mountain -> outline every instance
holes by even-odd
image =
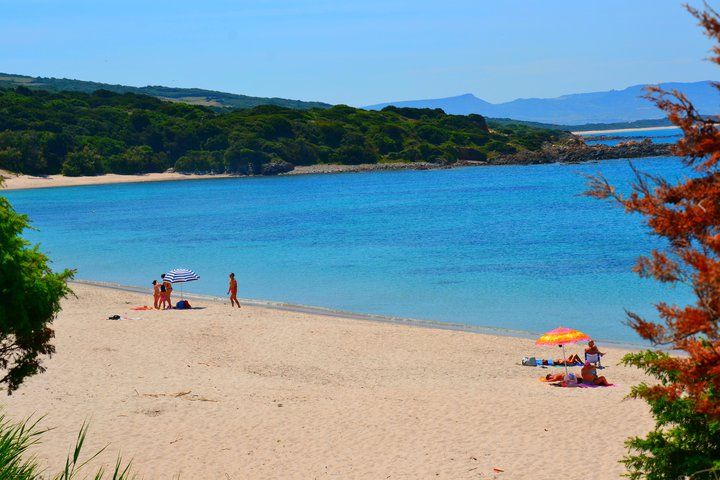
[[[627,122],[664,117],[663,113],[650,102],[642,97],[645,93],[643,85],[635,85],[622,90],[564,95],[560,97],[542,99],[538,98],[518,99],[509,102],[493,104],[469,94],[446,98],[392,102],[366,106],[365,109],[378,110],[390,105],[401,107],[426,108],[440,108],[449,114],[463,114],[476,113],[487,117],[508,118],[519,120],[552,124],[577,125],[589,123],[604,123]],[[659,85],[666,90],[676,89],[685,93],[702,114],[714,115],[720,113],[720,106],[718,92],[709,81],[688,83],[664,83]]]
[[[74,91],[86,93],[91,93],[97,90],[106,90],[116,93],[132,93],[149,95],[163,100],[180,102],[205,106],[218,109],[250,108],[262,105],[273,105],[296,109],[329,108],[330,104],[319,102],[311,102],[278,98],[255,97],[195,88],[182,88],[155,86],[136,87],[70,79],[61,79],[49,77],[34,77],[22,75],[0,73],[0,88],[14,88],[22,86],[32,89],[55,92],[66,91]]]

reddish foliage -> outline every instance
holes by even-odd
[[[672,400],[681,397],[692,399],[697,411],[715,417],[720,417],[720,333],[718,329],[720,318],[720,135],[717,118],[707,118],[700,115],[689,100],[679,91],[666,92],[657,87],[648,87],[648,97],[665,111],[671,122],[682,129],[684,136],[674,147],[674,152],[698,173],[698,177],[673,183],[636,171],[636,181],[629,196],[620,195],[602,176],[591,177],[589,195],[603,199],[614,199],[628,211],[643,214],[652,232],[670,241],[666,252],[653,251],[651,256],[640,258],[634,270],[640,275],[671,283],[681,282],[690,286],[697,298],[696,304],[684,307],[656,304],[662,323],[648,321],[633,313],[628,314],[628,322],[641,336],[657,345],[664,345],[686,352],[688,356],[676,356],[659,360],[652,366],[672,378],[666,385],[655,385],[643,394],[647,399],[662,397]],[[720,15],[706,5],[705,12],[686,7],[699,21],[705,32],[716,43],[710,61],[720,65]],[[720,91],[720,83],[713,86]]]

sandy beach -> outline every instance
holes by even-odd
[[[534,347],[533,340],[365,321],[254,307],[233,310],[224,302],[196,301],[190,311],[135,311],[130,308],[151,303],[147,295],[75,283],[76,298],[67,299],[55,324],[57,353],[46,362],[47,372],[33,377],[4,402],[6,413],[14,418],[46,414],[42,426],[54,428],[34,450],[49,472],[59,471],[84,419],[90,422],[88,452],[109,445],[95,463],[113,464],[118,453],[133,461],[135,471],[146,479],[342,478],[607,479],[621,476],[625,437],[646,432],[653,425],[645,403],[623,399],[632,385],[644,379],[641,372],[616,365],[625,350],[607,348],[604,373],[617,386],[605,388],[554,388],[537,380],[550,370],[518,365],[523,355],[558,356],[559,348]],[[115,321],[106,319],[115,313],[127,318]]]
[[[29,175],[22,175],[0,170],[0,176],[3,180],[0,190],[16,190],[61,187],[154,182],[238,178],[247,177],[242,175],[222,174],[185,174],[174,172],[154,173],[131,175],[107,174],[92,176],[69,177],[62,175],[35,176]],[[322,164],[303,166],[297,166],[291,171],[282,175],[298,175],[356,173],[379,171],[417,170],[440,169],[451,168],[445,165],[423,162],[412,163],[387,163],[350,165],[332,164]],[[462,167],[483,165],[483,162],[461,161],[452,167]]]
[[[132,175],[107,174],[96,176],[90,176],[70,177],[62,175],[35,176],[29,175],[20,175],[0,170],[0,176],[4,178],[0,190],[13,190],[77,186],[111,184],[138,183],[186,180],[217,179],[237,177],[233,175],[223,174],[204,175],[196,174],[185,174],[169,172]]]

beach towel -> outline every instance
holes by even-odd
[[[138,311],[154,310],[154,308],[153,307],[145,306],[136,306],[138,307],[133,307],[130,309]]]
[[[595,388],[614,387],[618,385],[616,384],[600,385],[590,384],[584,382],[578,383],[571,387],[583,388]],[[541,377],[538,379],[542,382],[547,383],[553,386],[558,387],[567,387],[564,381],[548,381],[545,377]]]
[[[565,365],[561,363],[555,364],[553,359],[536,359],[533,357],[524,357],[521,363],[525,366],[532,366],[543,367],[552,366],[561,367]],[[579,366],[583,365],[577,362],[573,364],[568,366]],[[535,362],[533,364],[531,360]]]

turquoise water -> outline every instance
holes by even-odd
[[[621,323],[626,308],[647,314],[653,312],[651,303],[660,299],[689,299],[687,292],[660,286],[629,273],[636,257],[658,241],[648,236],[639,216],[628,216],[612,205],[583,197],[584,173],[602,172],[614,183],[628,186],[631,174],[627,161],[609,161],[597,164],[489,167],[442,170],[234,179],[95,186],[4,192],[20,212],[29,214],[37,230],[27,235],[54,259],[55,268],[76,267],[78,278],[147,286],[163,272],[174,267],[194,268],[202,280],[186,285],[187,291],[224,296],[228,272],[236,272],[242,297],[274,300],[355,311],[540,332],[562,325],[579,328],[600,339],[636,341],[634,333]],[[644,169],[673,179],[683,173],[676,158],[652,158],[635,162]]]

